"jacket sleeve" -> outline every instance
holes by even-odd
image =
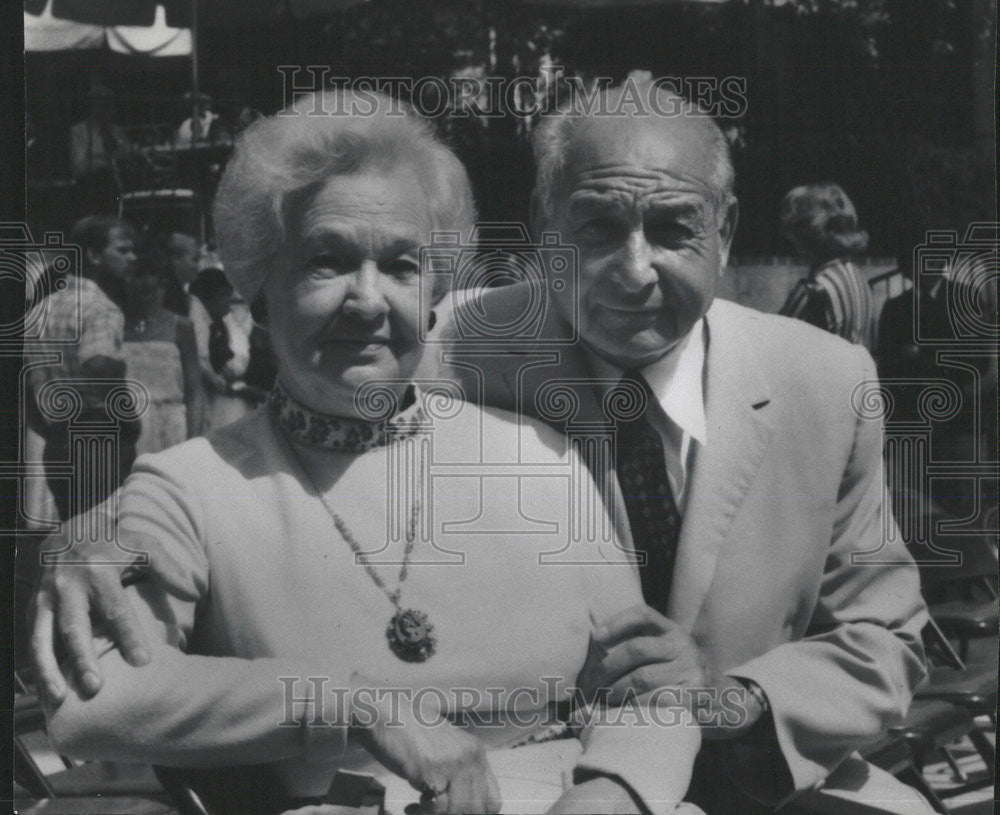
[[[152,569],[127,590],[153,645],[150,662],[142,668],[130,667],[110,641],[100,641],[100,664],[106,682],[98,695],[86,700],[73,690],[58,708],[47,710],[49,736],[61,752],[84,758],[183,766],[211,766],[260,763],[293,757],[328,761],[344,749],[349,711],[337,707],[327,689],[333,687],[330,668],[290,658],[247,659],[187,654],[199,608],[208,595],[209,576],[197,499],[178,480],[156,466],[158,457],[143,457],[121,493],[118,527],[119,542],[132,550],[148,552]]]
[[[856,417],[853,446],[840,482],[830,543],[816,604],[804,639],[779,646],[729,671],[730,675],[752,679],[764,689],[772,709],[774,734],[786,767],[778,769],[790,779],[792,789],[776,790],[768,783],[776,774],[761,773],[761,761],[748,760],[736,768],[737,782],[756,797],[770,802],[797,791],[815,787],[855,749],[903,719],[917,685],[926,675],[921,633],[928,616],[921,594],[917,569],[904,545],[884,499],[881,418]],[[852,383],[878,383],[873,361],[865,350],[856,346],[858,378]]]

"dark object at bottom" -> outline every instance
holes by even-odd
[[[182,815],[246,815],[253,812],[262,815],[278,815],[284,811],[325,804],[369,810],[374,808],[380,815],[384,812],[384,788],[373,776],[339,771],[324,796],[293,798],[283,794],[281,783],[270,767],[263,765],[205,770],[199,769],[154,767],[157,778],[168,792]]]

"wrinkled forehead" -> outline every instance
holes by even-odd
[[[571,132],[560,187],[564,196],[596,175],[609,174],[655,179],[665,185],[675,185],[714,201],[719,192],[713,188],[713,176],[716,164],[711,127],[705,117],[679,115],[671,117],[656,116],[596,117],[575,124]]]

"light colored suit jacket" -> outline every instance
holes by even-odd
[[[881,420],[863,384],[876,382],[875,366],[867,351],[803,323],[716,300],[706,316],[708,340],[705,380],[708,443],[695,454],[668,610],[716,665],[730,674],[755,680],[770,700],[778,742],[796,791],[814,788],[862,744],[901,720],[925,671],[920,633],[927,618],[917,572],[898,535],[888,542],[894,523],[884,500]],[[605,416],[580,344],[545,346],[545,337],[570,337],[562,318],[550,311],[538,331],[539,343],[509,343],[507,350],[471,340],[465,308],[479,308],[470,318],[508,325],[529,306],[527,291],[521,285],[491,290],[447,316],[441,337],[451,342],[446,357],[470,399],[540,417],[564,432]],[[555,419],[536,396],[558,377],[576,396],[576,413]],[[626,518],[611,459],[591,463],[619,519]]]

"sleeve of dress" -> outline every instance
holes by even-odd
[[[701,747],[701,730],[679,697],[666,692],[645,697],[627,696],[619,707],[602,710],[596,707],[586,712],[585,725],[581,734],[584,751],[575,768],[575,776],[581,780],[593,774],[612,776],[625,783],[652,813],[673,813],[689,788],[695,759]],[[612,540],[595,544],[600,556],[581,568],[585,596],[590,602],[591,616],[597,623],[627,609],[643,603],[641,587],[630,544],[622,540],[624,534],[609,518],[606,529],[612,529]],[[603,507],[596,486],[592,480],[587,488],[594,490],[594,506]]]
[[[204,548],[205,539],[197,497],[175,476],[157,465],[162,456],[144,456],[122,490],[119,508],[118,543],[149,556],[149,565],[139,582],[127,589],[153,645],[151,662],[140,668],[130,667],[111,644],[102,640],[100,663],[106,684],[96,696],[86,700],[73,690],[61,706],[47,712],[50,737],[61,752],[85,758],[182,766],[206,766],[263,763],[291,757],[326,761],[344,749],[349,711],[339,708],[324,689],[330,688],[331,668],[297,659],[246,659],[186,654],[201,604],[208,595],[210,578]]]

